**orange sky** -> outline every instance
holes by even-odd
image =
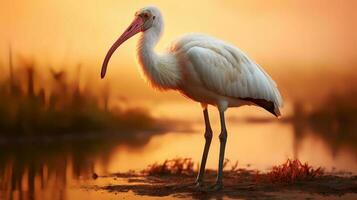
[[[158,46],[158,50],[162,49],[172,40],[182,34],[190,32],[200,32],[210,34],[230,42],[244,50],[266,68],[270,72],[285,70],[290,67],[303,66],[307,63],[334,65],[338,63],[339,67],[353,68],[349,63],[355,62],[357,55],[357,11],[357,1],[351,0],[340,1],[336,0],[297,0],[293,1],[281,0],[273,0],[268,3],[258,0],[231,0],[221,1],[217,0],[197,1],[188,0],[156,1],[88,0],[84,1],[62,0],[13,0],[1,2],[0,13],[0,62],[6,62],[8,45],[10,41],[16,53],[28,56],[33,56],[40,64],[47,65],[65,64],[69,66],[79,63],[86,63],[84,71],[91,71],[99,74],[100,66],[108,48],[130,23],[136,10],[146,5],[155,5],[160,8],[164,16],[165,24],[165,31],[163,37]],[[110,63],[107,80],[121,80],[116,86],[118,90],[123,90],[129,85],[142,91],[136,91],[136,97],[147,93],[147,89],[137,72],[135,52],[137,37],[134,37],[119,48]]]

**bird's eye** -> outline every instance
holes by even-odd
[[[156,16],[153,16],[153,20],[155,20]]]
[[[149,17],[148,13],[144,13],[144,17],[147,18]]]

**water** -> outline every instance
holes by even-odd
[[[50,141],[43,143],[32,143],[24,142],[2,145],[0,155],[0,199],[77,199],[81,198],[92,199],[100,199],[115,198],[115,194],[102,191],[88,190],[82,186],[114,184],[119,184],[111,180],[103,178],[95,180],[91,178],[94,172],[100,175],[104,175],[117,172],[125,172],[129,170],[140,170],[154,162],[177,157],[191,157],[196,162],[200,161],[204,143],[203,132],[203,126],[199,108],[187,107],[175,107],[176,111],[162,114],[161,110],[168,106],[162,105],[156,108],[156,115],[162,115],[159,117],[174,117],[191,122],[189,129],[186,125],[179,125],[170,132],[160,133],[113,133],[113,137],[97,137],[81,140],[67,140]],[[282,163],[288,158],[297,158],[314,166],[322,166],[327,171],[357,173],[357,150],[354,142],[349,138],[335,140],[328,130],[322,132],[310,127],[301,125],[292,121],[276,120],[246,121],[236,117],[237,113],[229,111],[227,114],[228,138],[225,156],[233,162],[238,161],[240,167],[256,169],[263,171],[267,170],[273,165]],[[218,138],[219,126],[216,113],[210,111],[214,135],[207,164],[208,168],[217,168],[219,142]],[[130,199],[139,198],[129,191],[126,197]],[[187,110],[196,115],[187,115]],[[239,114],[246,112],[244,108]],[[129,138],[127,134],[132,134]]]

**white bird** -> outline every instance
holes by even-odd
[[[245,105],[255,105],[263,108],[278,117],[283,103],[282,99],[276,84],[272,79],[262,68],[239,49],[230,44],[215,38],[209,36],[198,34],[189,34],[182,37],[173,42],[167,51],[161,54],[157,54],[154,49],[163,31],[163,19],[161,13],[157,7],[149,6],[141,9],[135,13],[135,18],[131,24],[112,46],[105,57],[102,67],[101,73],[101,77],[104,78],[109,60],[116,49],[124,42],[131,37],[140,32],[141,34],[138,44],[137,52],[142,71],[149,83],[155,88],[162,90],[176,90],[185,96],[201,104],[205,122],[205,144],[200,167],[196,181],[196,185],[199,189],[203,184],[203,179],[207,157],[212,137],[212,132],[209,120],[207,106],[212,105],[218,108],[221,124],[219,162],[216,183],[211,189],[217,190],[223,188],[222,177],[223,165],[227,133],[224,114],[227,108],[232,107],[239,107]]]

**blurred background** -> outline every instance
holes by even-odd
[[[357,172],[357,103],[357,70],[357,1],[317,0],[291,0],[287,1],[275,0],[265,4],[258,0],[160,1],[134,1],[111,0],[97,1],[14,0],[1,2],[0,15],[0,198],[29,199],[63,199],[81,197],[85,192],[75,189],[94,173],[103,174],[143,169],[150,163],[176,157],[191,157],[199,163],[204,143],[204,126],[200,104],[190,101],[175,92],[162,93],[152,89],[141,79],[136,58],[136,35],[118,49],[111,60],[106,78],[101,80],[99,74],[103,58],[111,45],[130,23],[136,11],[145,5],[154,5],[160,8],[164,17],[165,25],[164,34],[157,47],[157,51],[162,51],[176,38],[185,33],[199,32],[211,35],[229,42],[243,50],[266,70],[277,83],[285,101],[281,119],[276,119],[262,109],[255,107],[245,107],[229,110],[227,114],[229,134],[226,155],[231,160],[238,160],[241,167],[265,170],[290,158],[297,158],[314,166],[323,166],[326,171],[348,174]],[[218,158],[218,143],[219,124],[216,109],[210,106],[210,113],[214,130],[214,138],[207,166],[215,170]]]

